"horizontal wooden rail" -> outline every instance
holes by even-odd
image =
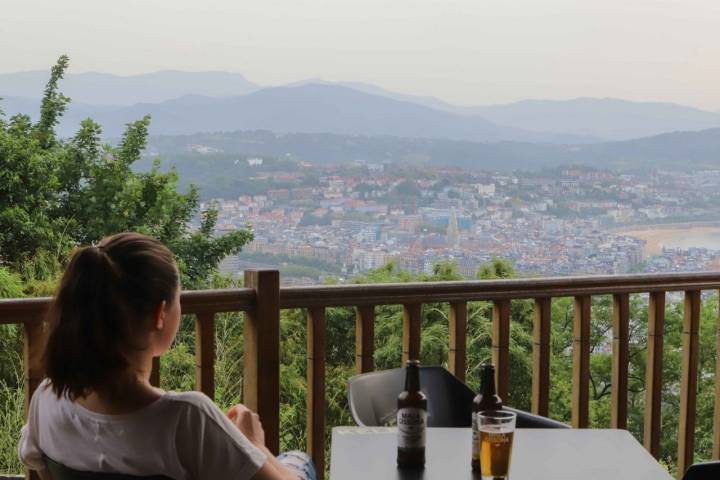
[[[255,290],[248,288],[238,289],[207,290],[191,291],[183,291],[181,295],[181,309],[184,314],[213,313],[247,311],[254,307],[255,297]],[[34,318],[42,317],[46,314],[52,299],[48,297],[38,298],[0,299],[0,324],[20,324]]]
[[[695,273],[607,276],[565,277],[478,281],[418,282],[395,284],[365,284],[302,286],[281,288],[280,305],[283,309],[294,308],[373,305],[384,305],[422,303],[518,299],[620,294],[716,289],[720,288],[720,273]]]

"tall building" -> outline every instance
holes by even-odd
[[[459,245],[459,231],[457,218],[456,213],[454,207],[450,212],[450,213],[446,235],[447,246],[451,248],[457,248]]]

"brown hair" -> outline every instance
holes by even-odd
[[[85,395],[92,389],[101,386],[112,386],[113,382],[125,373],[129,365],[126,354],[130,349],[143,349],[147,347],[135,343],[136,334],[146,327],[149,316],[163,301],[172,302],[179,285],[179,276],[172,253],[160,241],[138,233],[126,232],[104,238],[98,245],[76,249],[64,273],[56,296],[48,314],[51,330],[45,352],[45,370],[52,384],[53,391],[59,396],[66,394],[72,399]]]

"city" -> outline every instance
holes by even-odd
[[[646,240],[624,233],[657,225],[713,226],[720,198],[720,171],[619,173],[576,166],[536,172],[472,172],[463,170],[404,167],[370,163],[341,166],[318,166],[303,161],[287,172],[267,168],[267,159],[246,158],[248,180],[270,186],[264,193],[214,200],[219,210],[218,230],[227,231],[251,225],[255,239],[238,255],[225,258],[220,270],[233,274],[253,265],[285,264],[288,283],[315,283],[327,275],[343,280],[393,261],[397,268],[414,273],[431,273],[436,262],[451,261],[462,275],[473,279],[479,266],[498,256],[512,261],[521,276],[539,276],[712,270],[720,265],[720,251],[712,248],[648,248]]]

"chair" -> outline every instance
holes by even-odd
[[[711,462],[699,463],[690,466],[683,476],[683,480],[715,480],[720,478],[720,461],[715,461]]]
[[[348,398],[352,417],[358,426],[385,426],[394,424],[397,407],[397,397],[404,388],[405,368],[394,369],[357,375],[350,378],[348,382]],[[473,391],[444,368],[435,366],[420,367],[420,378],[421,390],[426,394],[428,401],[428,409],[427,426],[432,427],[471,427],[472,401],[475,396]],[[517,414],[517,428],[570,428],[565,423],[507,407],[502,408]]]
[[[52,476],[53,480],[173,480],[168,477],[162,476],[135,476],[122,474],[108,473],[97,473],[73,470],[53,460],[46,456],[45,461],[48,469]]]

